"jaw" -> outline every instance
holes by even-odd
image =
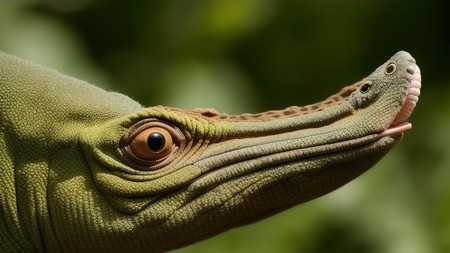
[[[350,160],[358,160],[360,156],[367,157],[379,152],[384,153],[394,146],[393,145],[401,140],[402,133],[396,133],[392,136],[384,134],[386,131],[380,134],[371,134],[354,138],[336,137],[336,133],[342,132],[338,130],[336,131],[327,131],[321,134],[317,134],[298,137],[293,137],[291,133],[284,137],[277,136],[275,141],[273,137],[267,137],[253,138],[242,140],[231,140],[227,145],[235,146],[235,149],[217,155],[215,149],[222,150],[222,144],[216,145],[210,145],[208,153],[201,157],[193,165],[197,167],[204,172],[202,177],[196,180],[192,185],[215,184],[221,184],[232,178],[239,177],[243,175],[258,174],[263,170],[271,169],[276,170],[289,170],[284,167],[299,167],[302,173],[316,172],[326,167],[328,163],[337,164],[341,162],[339,158],[343,161]],[[367,147],[377,147],[377,149],[368,149],[372,152],[367,151]],[[211,153],[216,155],[208,156]]]

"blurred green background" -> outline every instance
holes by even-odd
[[[423,86],[418,108],[410,120],[414,127],[397,147],[368,173],[331,194],[252,225],[232,230],[208,240],[176,251],[181,252],[301,252],[305,253],[336,252],[399,253],[450,252],[450,0],[381,0],[349,1],[327,0],[204,0],[116,1],[82,0],[0,0],[0,50],[58,70],[108,89],[127,94],[147,106],[160,104],[184,108],[213,107],[223,112],[234,113],[255,112],[317,102],[367,75],[398,50],[408,50],[416,59],[422,71]]]

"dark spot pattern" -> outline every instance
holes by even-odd
[[[363,80],[352,85],[345,87],[335,94],[329,97],[321,102],[310,105],[300,107],[298,106],[292,106],[287,108],[283,110],[273,110],[261,113],[253,114],[247,113],[239,115],[234,115],[222,114],[218,112],[213,109],[197,109],[193,111],[198,114],[204,117],[221,120],[228,121],[267,121],[275,119],[292,117],[309,114],[326,110],[326,109],[331,107],[336,106],[348,100],[352,93],[366,81],[364,78]]]

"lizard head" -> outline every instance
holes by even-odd
[[[219,113],[212,109],[186,110],[160,106],[144,108],[132,100],[119,94],[106,92],[80,81],[6,55],[0,57],[2,68],[0,75],[0,117],[2,124],[1,158],[12,171],[10,180],[17,186],[5,199],[11,198],[18,203],[39,206],[22,210],[22,214],[31,213],[30,231],[37,230],[33,243],[34,247],[50,247],[69,252],[85,251],[152,252],[176,248],[211,236],[236,226],[253,222],[332,191],[353,179],[371,167],[401,140],[404,131],[412,127],[407,121],[415,106],[420,92],[420,71],[412,57],[407,52],[399,52],[367,77],[319,103],[255,114],[229,115]],[[31,190],[29,184],[35,185],[36,191]]]

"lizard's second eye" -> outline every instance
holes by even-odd
[[[384,71],[386,75],[393,75],[391,74],[395,73],[397,66],[398,65],[394,62],[389,63],[386,67],[385,70],[386,71]]]
[[[123,152],[130,162],[132,162],[133,167],[143,170],[152,170],[160,168],[168,164],[178,157],[186,145],[186,139],[180,129],[170,123],[164,122],[154,119],[148,119],[137,123],[131,127],[126,134],[122,138],[120,146]]]
[[[149,160],[156,160],[165,158],[172,151],[173,147],[173,142],[171,134],[163,128],[157,127],[151,127],[153,128],[146,129],[141,132],[131,141],[130,146],[131,151],[137,156],[142,159]]]

